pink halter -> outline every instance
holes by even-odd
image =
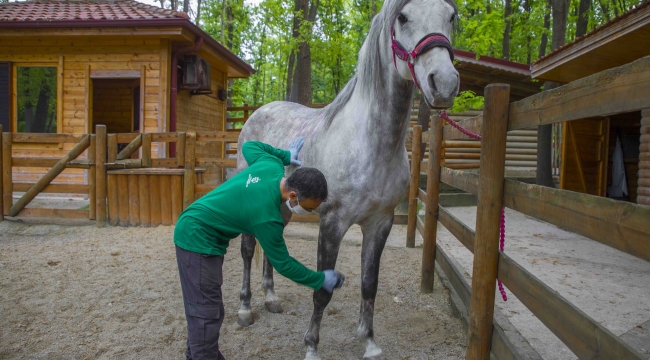
[[[417,57],[434,47],[443,47],[448,50],[451,60],[454,61],[454,52],[449,40],[444,35],[437,33],[432,33],[427,35],[420,40],[412,52],[408,52],[395,38],[394,28],[391,26],[391,36],[392,44],[391,46],[393,54],[394,65],[397,71],[396,62],[396,57],[403,61],[407,62],[411,74],[416,86],[422,91],[422,90],[417,80],[414,70],[414,62]]]

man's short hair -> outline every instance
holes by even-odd
[[[317,168],[304,167],[300,167],[287,179],[286,184],[289,191],[296,191],[299,199],[314,199],[324,201],[327,199],[328,193],[327,182],[324,175]]]

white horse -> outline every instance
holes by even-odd
[[[250,140],[258,140],[280,148],[288,148],[290,141],[301,135],[306,142],[300,154],[303,166],[315,167],[324,173],[328,182],[329,198],[317,210],[320,215],[320,225],[317,266],[319,270],[335,268],[341,239],[352,224],[359,224],[363,232],[360,317],[357,334],[366,342],[365,358],[376,357],[383,352],[374,342],[373,317],[381,254],[393,223],[394,209],[404,194],[409,182],[409,166],[404,142],[415,85],[420,87],[429,106],[439,108],[451,107],[459,88],[459,76],[453,65],[453,51],[448,41],[456,15],[456,8],[450,0],[387,0],[375,18],[359,54],[357,73],[330,105],[323,109],[313,109],[289,102],[273,102],[257,110],[246,123],[239,138],[239,146]],[[250,304],[250,269],[256,241],[252,235],[242,235],[242,254],[245,266],[239,317],[239,324],[246,327],[252,323]],[[333,295],[321,290],[313,293],[314,309],[309,328],[304,337],[308,359],[318,358],[319,329],[324,310]],[[265,258],[262,287],[266,293],[266,307],[270,312],[283,311],[273,289],[272,267]],[[238,157],[238,168],[243,169],[247,166],[241,152]],[[285,222],[289,221],[290,213],[286,210]],[[289,173],[296,169],[290,166]]]

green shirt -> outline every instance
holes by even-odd
[[[282,275],[293,281],[317,290],[323,285],[324,273],[310,270],[289,255],[283,236],[284,225],[280,208],[282,201],[280,189],[280,182],[284,175],[284,166],[291,164],[289,151],[278,149],[260,142],[251,141],[245,143],[241,150],[249,167],[190,205],[179,217],[174,233],[174,243],[180,248],[197,253],[213,255],[225,255],[230,240],[238,236],[242,233],[254,235],[257,239],[273,267]]]

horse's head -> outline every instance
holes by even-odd
[[[454,98],[458,93],[460,84],[459,75],[453,65],[453,50],[449,41],[450,35],[457,15],[455,6],[448,0],[413,0],[408,2],[400,9],[395,9],[390,20],[392,25],[391,36],[395,66],[401,77],[409,80],[413,79],[424,95],[425,99],[429,106],[439,108],[452,107]]]

